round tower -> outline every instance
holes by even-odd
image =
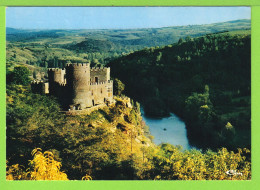
[[[52,96],[53,95],[57,96],[58,92],[58,87],[60,83],[64,83],[65,81],[64,76],[65,78],[65,70],[57,68],[49,68],[48,71],[49,87],[49,92]]]
[[[90,93],[90,64],[88,63],[79,63],[75,64],[68,64],[66,67],[66,74],[67,84],[69,91],[70,100],[72,101],[69,103],[79,109],[83,109],[87,107],[91,107],[92,106],[92,102],[90,98],[91,94]]]

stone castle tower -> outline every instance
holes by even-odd
[[[96,105],[103,104],[108,104],[113,102],[113,82],[110,78],[110,68],[105,67],[103,68],[90,68],[90,63],[76,63],[72,64],[67,64],[65,69],[61,69],[55,68],[48,69],[48,74],[49,84],[44,86],[49,86],[49,94],[57,97],[62,104],[64,108],[74,110],[79,110],[91,107]],[[40,84],[33,83],[31,87],[36,86]]]

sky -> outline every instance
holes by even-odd
[[[6,14],[6,26],[9,27],[21,29],[119,29],[142,28],[154,28],[172,26],[194,25],[201,24],[207,24],[242,19],[251,19],[251,7],[7,7]]]

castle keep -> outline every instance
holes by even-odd
[[[48,69],[48,76],[49,84],[36,82],[32,83],[32,91],[40,91],[45,93],[49,91],[49,94],[57,97],[63,106],[64,108],[72,110],[80,110],[91,107],[97,105],[104,104],[108,104],[113,102],[113,82],[110,78],[110,68],[105,67],[103,68],[91,68],[89,63],[76,63],[72,64],[67,64],[65,69],[52,68]]]

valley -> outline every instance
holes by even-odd
[[[28,177],[23,168],[30,168],[31,172],[35,165],[27,164],[31,158],[31,152],[35,149],[34,155],[42,155],[40,150],[53,152],[52,159],[62,163],[63,179],[79,180],[89,175],[93,180],[158,180],[162,179],[177,180],[229,179],[226,169],[242,171],[243,176],[234,176],[234,179],[251,179],[251,20],[236,20],[227,22],[202,25],[192,25],[157,28],[77,30],[39,30],[7,28],[6,67],[7,80],[6,95],[7,117],[7,175],[12,179],[19,179],[19,175],[28,180],[35,179],[32,172]],[[65,115],[56,96],[32,93],[30,83],[34,80],[47,82],[49,68],[64,68],[68,64],[80,64],[89,62],[91,67],[103,68],[110,67],[114,86],[114,103],[86,114]],[[158,122],[160,126],[150,126]]]

